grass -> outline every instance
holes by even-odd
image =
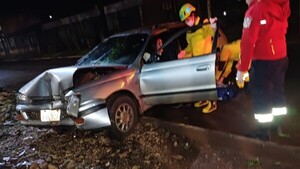
[[[257,167],[261,166],[262,163],[258,157],[256,159],[248,160],[247,162],[247,166],[250,167]]]

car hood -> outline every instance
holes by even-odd
[[[29,82],[20,89],[19,88],[19,92],[28,96],[38,96],[42,97],[47,96],[59,96],[61,92],[73,86],[73,75],[79,67],[69,66],[71,67],[64,67],[52,69],[47,70],[42,73]]]
[[[29,97],[38,97],[57,96],[61,96],[62,93],[68,89],[69,89],[75,86],[73,80],[77,78],[76,74],[78,75],[81,71],[86,72],[90,70],[96,70],[102,75],[109,74],[114,71],[127,68],[127,65],[105,65],[103,66],[73,66],[57,68],[47,70],[42,73],[29,82],[20,89],[19,88],[19,93],[23,94]]]

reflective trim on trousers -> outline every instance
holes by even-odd
[[[272,108],[272,114],[273,116],[277,116],[286,115],[287,113],[287,108],[286,107],[282,107],[280,108]]]
[[[260,123],[268,123],[273,121],[273,117],[272,113],[267,113],[269,114],[254,114],[255,119]]]

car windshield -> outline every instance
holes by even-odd
[[[142,33],[144,34],[134,34],[114,37],[110,38],[102,43],[98,45],[92,50],[80,59],[80,60],[75,64],[79,66],[88,65],[94,65],[111,64],[115,64],[128,65],[134,62],[138,55],[147,38],[148,34]]]

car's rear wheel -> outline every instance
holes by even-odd
[[[119,95],[108,100],[108,108],[109,114],[111,121],[111,135],[119,139],[122,139],[129,135],[134,129],[136,124],[138,121],[138,109],[136,104],[134,100],[130,97],[126,95]]]

